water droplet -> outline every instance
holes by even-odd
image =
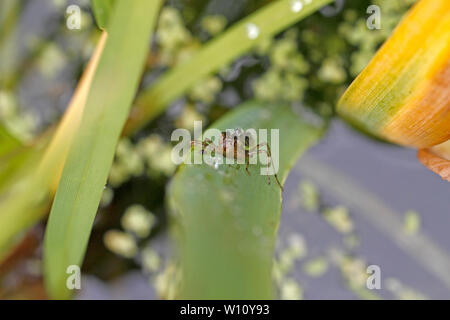
[[[292,11],[296,13],[300,12],[303,8],[303,4],[301,0],[292,0],[291,3],[291,7]]]
[[[248,23],[246,26],[246,30],[247,34],[248,37],[253,40],[257,38],[258,38],[260,32],[259,27],[252,23]]]

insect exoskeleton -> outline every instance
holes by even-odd
[[[267,156],[267,170],[271,165],[274,170],[275,168],[273,162],[269,144],[265,142],[258,144],[256,143],[257,139],[255,130],[245,130],[241,128],[223,130],[217,143],[206,137],[203,141],[191,141],[191,146],[199,145],[201,148],[202,153],[206,153],[214,158],[220,155],[227,159],[232,159],[236,160],[238,164],[244,164],[246,165],[245,169],[248,175],[250,175],[249,167],[251,158],[262,153]],[[283,188],[276,173],[273,173],[274,176],[281,190],[283,190]],[[213,166],[217,169],[219,163],[215,161]],[[267,175],[269,185],[270,183],[270,175]],[[257,161],[254,162],[256,165]]]

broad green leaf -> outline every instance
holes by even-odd
[[[67,268],[72,265],[81,266],[94,219],[114,156],[114,151],[139,83],[153,28],[162,1],[133,0],[129,1],[121,0],[116,3],[108,25],[108,38],[89,92],[85,108],[80,125],[71,145],[52,207],[46,232],[44,246],[44,268],[47,291],[51,297],[60,299],[69,298],[72,293],[66,288]]]
[[[246,174],[244,164],[239,168],[229,165],[222,165],[215,169],[207,164],[195,165],[186,164],[180,167],[169,188],[169,203],[175,225],[174,229],[180,253],[182,274],[182,282],[179,297],[189,299],[268,299],[273,298],[271,271],[274,247],[281,210],[281,190],[273,178],[269,186],[266,176],[259,175],[259,165],[250,165],[251,177]],[[303,152],[320,138],[323,130],[309,125],[285,106],[261,104],[257,102],[252,102],[239,107],[211,126],[220,130],[237,128],[272,129],[279,129],[279,175],[283,182],[292,165]]]
[[[114,0],[92,0],[92,7],[95,18],[97,24],[100,29],[106,29],[108,24],[109,18],[111,14],[114,4]]]

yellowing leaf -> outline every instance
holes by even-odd
[[[44,215],[46,209],[49,205],[55,187],[59,180],[61,172],[73,135],[78,128],[94,73],[97,67],[107,36],[105,31],[101,37],[96,49],[85,71],[66,112],[63,119],[45,152],[43,157],[34,173],[23,181],[14,186],[0,201],[0,225],[4,226],[0,235],[0,259],[6,254],[7,250],[14,242],[15,238],[19,232],[33,224]]]
[[[434,172],[441,176],[445,180],[450,181],[450,139],[449,141],[431,148],[429,149],[423,149],[419,150],[418,154],[418,158],[420,162]]]
[[[399,25],[389,40],[384,44],[364,71],[358,76],[339,101],[338,112],[357,126],[373,134],[402,145],[425,148],[447,141],[450,137],[450,0],[421,0],[410,11]]]

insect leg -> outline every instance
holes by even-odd
[[[190,142],[191,150],[195,147],[195,145],[201,146],[201,150],[203,151],[204,143],[201,141],[193,140]]]
[[[251,175],[249,169],[248,170],[249,166],[249,160],[250,159],[246,158],[246,168],[245,169],[248,175],[250,176]]]
[[[262,152],[266,153],[266,155],[270,158],[266,150],[256,150],[258,151],[253,151],[248,153],[249,157],[247,158],[250,158],[250,156],[255,155],[259,153],[264,153]],[[269,186],[271,184],[270,177],[268,174],[267,177]],[[269,161],[267,164],[267,168],[269,168]],[[250,162],[247,162],[247,168],[249,163]]]
[[[275,169],[271,155],[271,153],[269,145],[266,143],[262,143],[257,145],[251,150],[256,150],[254,149],[258,150],[256,151],[249,152],[249,156],[251,154],[255,154],[263,152],[265,152],[268,158],[267,169],[269,168],[269,164],[271,164],[273,168],[274,169]],[[274,173],[275,178],[281,190],[283,191],[283,188],[276,173]],[[259,149],[263,146],[266,146],[267,150],[263,150]],[[268,176],[269,183],[270,185],[270,176]]]
[[[202,154],[204,152],[205,148],[209,145],[213,143],[211,139],[206,138],[204,141],[192,140],[190,143],[191,147],[191,151],[195,146],[196,145],[201,147]]]

